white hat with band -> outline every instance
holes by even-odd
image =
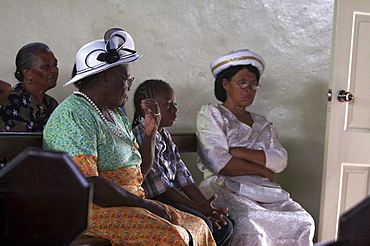
[[[132,37],[126,32],[120,29],[115,30],[110,32],[108,37],[105,39],[96,40],[84,45],[76,54],[76,75],[71,80],[63,85],[66,86],[71,84],[91,75],[101,72],[118,65],[133,62],[142,56],[138,55],[134,49],[134,43]]]
[[[233,51],[227,54],[226,54],[212,62],[210,65],[211,70],[214,77],[216,78],[219,73],[228,68],[232,66],[245,65],[250,65],[254,66],[259,70],[260,76],[263,74],[265,67],[265,63],[262,57],[259,55],[247,49],[240,49],[242,50]]]

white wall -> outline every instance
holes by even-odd
[[[126,30],[133,36],[137,51],[144,56],[132,65],[132,75],[136,77],[136,84],[150,78],[163,79],[171,84],[177,93],[180,112],[178,124],[170,131],[185,132],[194,132],[196,111],[204,104],[217,102],[213,94],[213,79],[209,67],[211,61],[229,51],[247,47],[263,56],[267,64],[255,102],[251,110],[265,115],[279,129],[281,142],[288,149],[290,157],[289,166],[277,179],[291,194],[293,198],[309,211],[318,223],[326,112],[326,96],[329,79],[330,54],[334,0],[206,0],[202,1],[192,0],[177,1],[173,0],[78,0],[0,0],[0,79],[8,81],[15,85],[16,81],[13,75],[15,56],[20,47],[29,42],[39,41],[47,43],[54,52],[59,61],[60,74],[58,87],[48,92],[60,102],[74,90],[74,86],[66,87],[61,86],[69,79],[75,54],[82,45],[90,41],[102,38],[103,32],[112,27],[120,27]],[[185,156],[188,166],[192,166],[196,156]],[[190,168],[199,182],[199,172],[194,167]],[[132,102],[127,107],[128,114],[132,115]]]

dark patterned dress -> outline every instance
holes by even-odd
[[[43,108],[37,101],[36,98],[29,93],[22,87],[22,83],[19,83],[13,87],[10,93],[7,97],[0,101],[0,131],[13,132],[42,132],[51,114],[57,106],[58,104],[56,100],[50,96],[45,94],[44,99],[44,103],[47,107],[47,109]]]
[[[11,90],[8,96],[0,101],[0,132],[42,132],[51,114],[58,105],[58,102],[50,96],[45,94],[44,99],[44,103],[49,109],[45,109],[37,102],[36,98],[29,93],[22,87],[22,83],[17,83]],[[11,160],[6,158],[0,158],[0,169]]]

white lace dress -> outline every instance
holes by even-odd
[[[231,245],[265,246],[285,245],[304,246],[311,245],[314,234],[314,221],[311,215],[298,204],[291,199],[277,203],[259,203],[241,195],[236,194],[225,187],[222,176],[216,175],[227,163],[232,158],[228,152],[230,147],[247,146],[257,138],[251,149],[264,150],[266,157],[266,167],[277,173],[285,169],[287,162],[287,152],[277,139],[275,130],[271,124],[264,128],[262,127],[267,121],[264,116],[252,113],[253,123],[252,127],[240,122],[229,110],[221,105],[203,105],[197,115],[197,134],[199,146],[199,160],[198,167],[209,175],[199,186],[208,198],[213,194],[217,194],[216,206],[228,207],[231,219],[235,222],[233,239]]]

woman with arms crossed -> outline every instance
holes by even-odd
[[[245,196],[243,192],[238,193],[230,186],[226,186],[236,177],[241,178],[252,175],[260,181],[266,183],[273,180],[274,174],[283,171],[287,164],[287,152],[277,139],[276,131],[264,116],[247,111],[247,107],[253,103],[259,84],[260,77],[265,69],[265,63],[261,56],[248,50],[239,50],[222,56],[211,63],[211,69],[215,79],[215,96],[222,104],[204,105],[197,114],[197,132],[200,160],[199,167],[209,175],[200,185],[201,190],[210,196],[215,193],[219,198],[214,202],[218,206],[224,206],[229,208],[230,218],[235,221],[232,245],[264,245],[268,246],[277,245],[300,245],[304,246],[311,245],[314,233],[314,222],[311,216],[297,203],[288,197],[282,201],[266,203]]]

